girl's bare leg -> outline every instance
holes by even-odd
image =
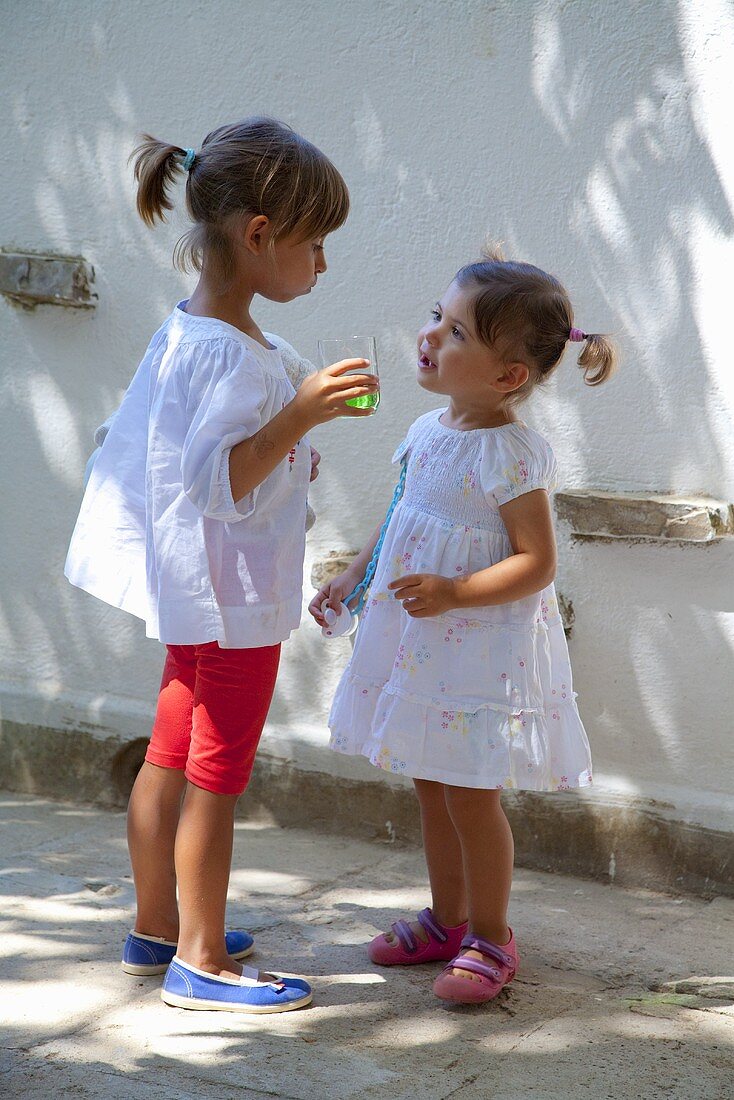
[[[175,863],[179,893],[180,928],[177,953],[182,960],[202,970],[222,976],[238,977],[242,971],[241,965],[228,956],[225,944],[225,912],[232,857],[235,804],[239,796],[216,794],[188,783],[183,804],[175,845]]]
[[[432,893],[432,910],[438,922],[446,927],[454,927],[464,922],[467,916],[467,905],[461,847],[459,838],[447,808],[444,784],[427,780],[413,779],[420,807],[423,845]],[[427,934],[420,922],[409,922],[419,940],[427,941]],[[386,935],[387,942],[397,942],[392,932]]]
[[[138,773],[129,801],[127,821],[127,836],[136,894],[137,908],[135,930],[144,934],[161,937],[174,942],[178,939],[179,923],[174,856],[174,848],[186,779],[182,770],[164,768],[145,762]]]
[[[514,856],[514,845],[511,829],[501,804],[499,791],[462,788],[446,785],[445,792],[447,809],[461,844],[464,874],[467,890],[469,929],[477,935],[501,946],[510,940],[510,931],[507,920]],[[472,976],[468,972],[456,970],[452,972],[470,980]],[[481,959],[481,953],[469,951],[469,955]]]

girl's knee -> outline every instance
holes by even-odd
[[[435,805],[445,807],[445,785],[440,782],[414,778],[413,782],[419,802],[421,806],[428,807]]]
[[[501,803],[499,791],[451,786],[446,785],[444,789],[444,796],[448,810],[453,822],[458,826],[465,821],[471,824],[479,817],[493,816],[499,813],[503,813]]]

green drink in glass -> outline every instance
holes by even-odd
[[[318,348],[321,365],[325,367],[347,359],[367,359],[370,365],[345,372],[349,374],[372,374],[379,378],[376,348],[376,341],[374,337],[344,337],[346,338],[318,340]],[[376,410],[380,402],[379,390],[373,393],[350,399],[345,403],[351,407]]]

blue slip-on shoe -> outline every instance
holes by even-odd
[[[139,933],[133,930],[128,935],[124,946],[121,966],[124,972],[138,976],[145,976],[161,974],[165,972],[176,953],[177,943]],[[228,954],[233,958],[239,960],[251,954],[254,949],[254,938],[244,930],[233,930],[225,932],[225,941]]]
[[[192,966],[174,956],[167,970],[161,993],[162,1000],[168,1005],[185,1009],[214,1010],[249,1013],[273,1013],[294,1010],[308,1005],[312,999],[311,987],[303,979],[293,979],[272,975],[273,981],[260,981],[258,969],[244,966],[242,976],[238,979],[215,976]]]

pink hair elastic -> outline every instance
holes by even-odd
[[[568,340],[572,342],[584,342],[587,338],[587,334],[581,330],[577,328],[571,328],[569,333]]]

